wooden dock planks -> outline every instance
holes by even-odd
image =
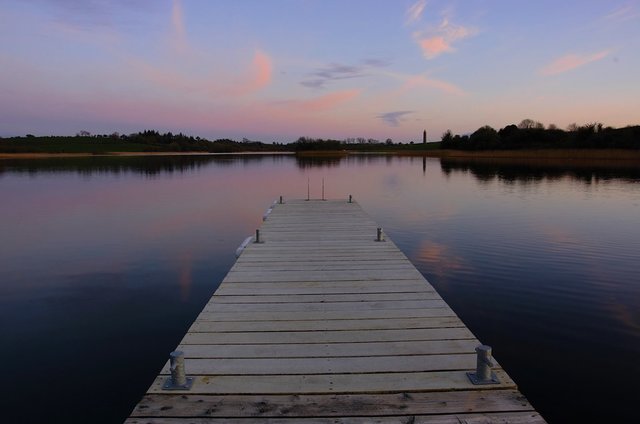
[[[152,423],[330,423],[541,423],[546,422],[517,390],[514,381],[498,366],[494,369],[501,383],[474,387],[465,374],[475,369],[475,347],[480,343],[391,240],[375,242],[377,226],[357,204],[344,201],[297,201],[276,205],[260,230],[264,243],[250,243],[176,349],[185,352],[187,374],[196,378],[190,391],[165,391],[161,388],[170,371],[167,363],[127,420],[127,424]]]

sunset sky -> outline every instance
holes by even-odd
[[[446,129],[466,134],[485,124],[497,128],[529,118],[563,128],[572,123],[600,122],[616,127],[640,123],[640,1],[571,0],[561,1],[476,0],[456,1],[422,0],[255,0],[0,0],[0,136],[25,135],[72,135],[82,130],[94,133],[129,133],[149,129],[177,132],[214,139],[225,138],[288,142],[303,136],[330,138],[363,137],[398,141],[420,140],[423,128],[435,142]]]

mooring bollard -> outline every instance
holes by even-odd
[[[257,229],[256,230],[255,236],[254,243],[263,243],[263,242],[260,237],[260,231],[261,230]]]
[[[348,203],[352,203],[352,195],[349,195],[348,202]]]
[[[279,203],[282,204],[283,204],[283,196],[280,196],[279,199]]]
[[[184,353],[181,351],[175,351],[170,353],[170,368],[171,376],[167,378],[163,386],[163,390],[189,390],[192,386],[194,378],[186,376],[184,361]]]
[[[477,359],[476,372],[467,372],[467,376],[474,385],[493,384],[499,384],[497,377],[490,369],[495,365],[492,359],[492,348],[487,345],[481,345],[475,348],[477,355]]]
[[[378,227],[377,230],[377,236],[375,240],[377,242],[381,242],[385,241],[382,228],[380,227]]]

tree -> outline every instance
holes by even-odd
[[[567,131],[574,132],[578,130],[579,128],[579,127],[576,123],[572,123],[567,126]]]
[[[442,135],[441,140],[441,144],[442,148],[448,148],[452,147],[453,143],[453,137],[452,133],[450,129],[447,129]]]
[[[482,127],[477,130],[471,135],[469,139],[474,149],[488,149],[497,148],[500,143],[500,138],[497,131],[493,128],[487,125]]]
[[[523,129],[544,129],[544,125],[540,122],[532,120],[527,118],[528,119],[524,119],[518,124],[518,128]]]

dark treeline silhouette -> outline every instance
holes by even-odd
[[[212,141],[199,137],[188,136],[181,133],[175,134],[169,132],[162,134],[154,130],[147,130],[127,135],[116,133],[101,135],[92,135],[85,131],[81,131],[75,136],[58,136],[38,137],[28,134],[24,137],[0,138],[0,152],[9,153],[101,153],[122,151],[127,152],[200,152],[223,153],[281,151],[286,150],[281,143],[269,144],[245,139],[241,142],[228,139],[220,139]]]
[[[620,128],[605,127],[598,122],[579,126],[573,123],[566,130],[558,129],[554,124],[545,128],[543,124],[527,118],[517,125],[512,124],[498,130],[486,125],[469,135],[455,135],[448,129],[443,135],[440,143],[395,143],[389,138],[384,141],[370,138],[347,138],[342,140],[302,137],[291,143],[267,143],[245,139],[240,142],[228,139],[219,139],[212,141],[199,137],[188,136],[181,133],[175,134],[169,132],[162,134],[152,129],[127,135],[116,133],[92,136],[88,131],[81,131],[75,136],[60,136],[38,137],[28,134],[24,137],[0,138],[0,153],[91,153],[98,154],[112,152],[203,152],[216,153],[271,152],[291,151],[296,152],[340,151],[361,152],[407,152],[412,154],[440,149],[457,150],[519,150],[542,149],[640,149],[640,126],[631,126]]]
[[[315,139],[308,137],[301,137],[290,146],[296,151],[315,151],[338,150],[343,150],[343,142],[339,140],[329,139]]]
[[[388,151],[421,150],[432,150],[438,148],[440,143],[428,143],[424,144],[411,141],[407,143],[394,143],[392,139],[388,138],[383,142],[376,139],[360,137],[356,138],[347,138],[342,140],[305,137],[300,137],[294,142],[285,146],[291,150],[297,152],[330,151],[351,151],[355,152]]]
[[[280,143],[268,144],[258,141],[252,141],[245,138],[240,142],[229,139],[219,139],[212,141],[203,138],[183,135],[182,133],[174,134],[170,132],[163,134],[153,130],[148,130],[127,136],[120,136],[121,140],[139,144],[165,147],[170,151],[200,151],[224,153],[255,151],[276,151],[285,150]]]
[[[513,124],[497,130],[489,126],[483,126],[470,135],[453,135],[449,129],[442,136],[441,149],[466,150],[552,149],[640,149],[640,126],[631,126],[617,129],[606,127],[599,123],[593,123],[580,126],[574,124],[570,125],[566,131],[551,125],[545,129],[542,124],[526,118],[518,125]]]

